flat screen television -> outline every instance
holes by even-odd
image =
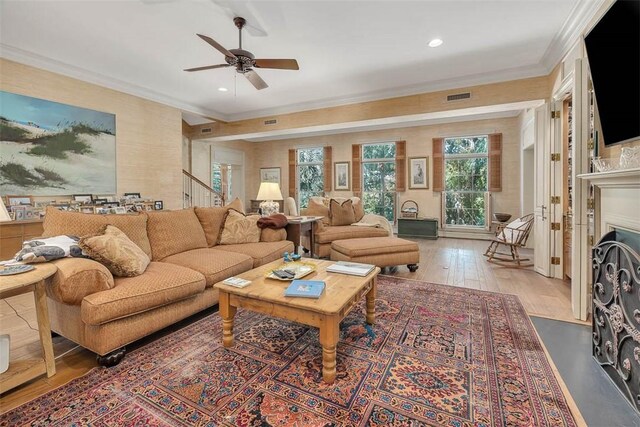
[[[585,37],[585,43],[602,133],[605,145],[609,145],[629,141],[640,138],[640,0],[617,0]]]

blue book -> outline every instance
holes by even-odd
[[[322,281],[300,280],[293,280],[289,286],[285,291],[285,296],[301,297],[312,298],[319,298],[323,291],[325,287],[325,283]]]

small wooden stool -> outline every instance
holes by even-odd
[[[330,259],[334,261],[350,261],[375,265],[381,268],[406,264],[411,273],[417,270],[420,257],[418,244],[414,242],[394,237],[371,237],[369,238],[363,238],[349,239],[333,241],[331,245],[331,250]]]

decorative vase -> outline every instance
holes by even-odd
[[[640,146],[635,147],[624,147],[621,149],[620,162],[620,167],[623,169],[627,169],[640,167]]]

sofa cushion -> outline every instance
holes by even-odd
[[[113,276],[105,266],[93,260],[82,258],[64,258],[51,262],[58,268],[57,272],[53,275],[50,285],[46,286],[47,294],[53,299],[62,303],[72,305],[80,305],[84,297],[91,294],[113,288],[115,286]]]
[[[253,259],[247,255],[227,251],[223,251],[218,248],[205,248],[187,251],[164,258],[163,262],[189,268],[199,272],[205,276],[206,280],[206,286],[210,287],[214,284],[229,277],[236,275],[249,270],[253,268]]]
[[[217,248],[221,251],[227,251],[249,255],[253,260],[253,268],[263,265],[267,263],[283,257],[284,252],[293,252],[294,248],[293,242],[288,241],[271,242],[264,242],[221,246]]]
[[[205,233],[208,246],[212,247],[216,245],[218,240],[219,234],[225,219],[226,214],[229,209],[234,209],[240,212],[244,212],[243,204],[237,197],[233,202],[223,207],[208,207],[204,208],[200,207],[195,207],[195,212]]]
[[[394,237],[370,237],[368,238],[361,238],[333,241],[331,245],[332,250],[337,251],[351,258],[374,255],[403,253],[410,252],[419,252],[419,248],[416,242],[411,241]]]
[[[131,277],[139,275],[143,273],[150,262],[150,258],[118,228],[114,226],[108,225],[102,234],[91,236],[85,236],[79,240],[79,245],[88,256],[106,266],[113,275],[118,276]]]
[[[100,233],[104,226],[110,224],[118,228],[122,231],[138,246],[150,257],[152,253],[149,239],[147,235],[147,216],[144,214],[113,214],[101,215],[62,211],[54,207],[50,206],[46,210],[46,215],[43,224],[43,233],[42,237],[50,237],[60,235],[74,235],[80,237],[87,235]]]
[[[260,241],[261,229],[257,226],[257,222],[261,217],[257,215],[253,215],[245,216],[244,214],[233,209],[229,209],[226,215],[223,227],[221,230],[218,240],[219,245],[250,243],[256,243]]]
[[[355,226],[351,225],[349,226],[326,226],[319,232],[315,233],[315,242],[319,244],[332,242],[336,240],[370,237],[381,237],[388,236],[388,232],[382,228],[375,227]]]
[[[148,217],[148,221],[147,228],[152,250],[152,260],[158,261],[175,254],[189,250],[207,247],[207,242],[204,231],[193,208],[171,211],[152,211],[147,213]]]
[[[127,317],[173,303],[202,293],[205,287],[205,280],[202,274],[187,268],[160,262],[151,262],[144,274],[133,277],[115,278],[115,288],[85,296],[81,305],[81,316],[84,323],[91,325],[98,325],[118,319]]]
[[[352,224],[356,222],[355,217],[353,206],[353,201],[349,199],[339,203],[336,199],[331,199],[330,204],[330,222],[332,226],[343,226]]]
[[[286,240],[287,234],[286,229],[274,229],[266,228],[262,229],[260,237],[260,242],[276,242]]]

